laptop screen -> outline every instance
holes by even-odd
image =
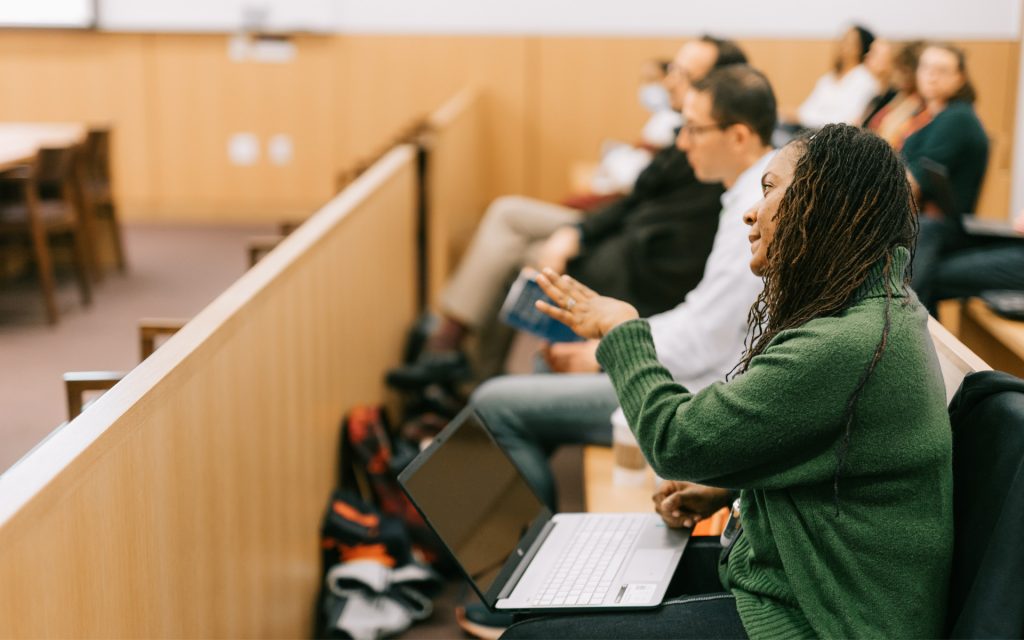
[[[399,478],[408,494],[482,595],[494,595],[515,564],[505,567],[512,554],[522,557],[526,550],[520,545],[528,545],[536,534],[537,523],[551,518],[550,512],[534,493],[509,457],[494,440],[475,414],[467,410],[454,419],[437,437],[430,447],[414,460]],[[532,535],[523,540],[529,531]]]

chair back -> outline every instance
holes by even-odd
[[[62,184],[74,178],[74,164],[76,160],[77,147],[65,147],[63,148],[41,148],[38,152],[35,170],[36,180],[41,184]]]
[[[86,178],[90,181],[102,185],[110,185],[110,142],[111,134],[109,129],[103,128],[91,128],[88,133],[83,146],[84,164]]]
[[[968,375],[950,405],[950,414],[953,432],[954,521],[954,551],[947,622],[950,637],[1023,637],[1024,633],[1024,549],[1021,542],[1024,537],[1024,381],[1004,372],[984,371]]]

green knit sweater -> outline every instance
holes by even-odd
[[[724,586],[734,594],[741,619],[750,637],[906,638],[939,636],[943,633],[952,548],[951,436],[940,369],[927,327],[927,314],[894,277],[890,330],[885,350],[856,405],[846,461],[835,496],[833,481],[842,434],[841,419],[847,400],[872,358],[883,330],[885,297],[880,265],[859,292],[853,305],[839,316],[815,319],[798,328],[781,332],[740,376],[692,395],[658,363],[647,322],[631,321],[617,327],[603,339],[596,355],[612,381],[642,450],[659,476],[741,490],[743,532],[720,572]],[[902,274],[909,254],[900,248],[894,256],[894,273]]]

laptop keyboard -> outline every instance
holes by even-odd
[[[532,599],[534,604],[542,606],[599,604],[608,592],[617,573],[636,539],[640,529],[647,520],[643,517],[621,515],[615,516],[586,518],[567,547],[564,554],[551,572],[547,585]]]

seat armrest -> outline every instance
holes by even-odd
[[[79,371],[75,372],[65,372],[63,376],[66,390],[69,422],[82,412],[84,404],[83,395],[90,391],[105,391],[111,388],[124,377],[125,373],[113,371]]]

